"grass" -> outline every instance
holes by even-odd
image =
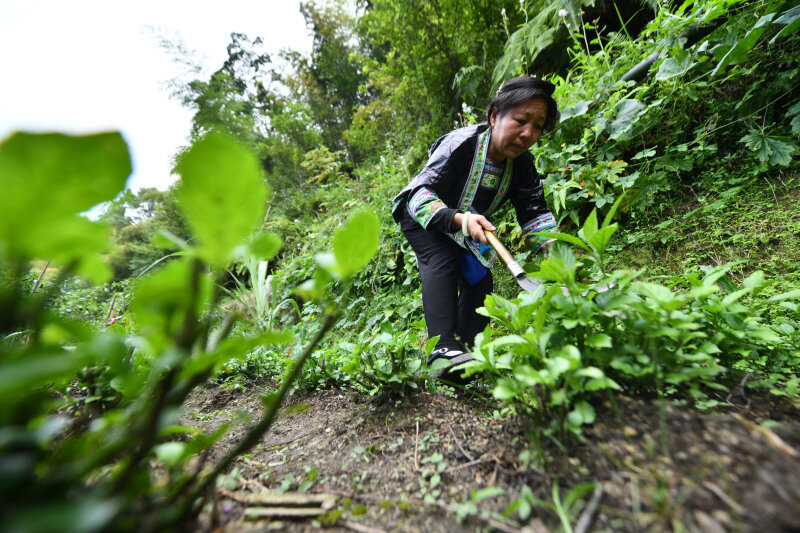
[[[701,265],[717,265],[728,262],[741,261],[731,274],[738,284],[754,270],[763,270],[767,279],[777,280],[766,294],[791,290],[800,286],[800,184],[795,176],[784,185],[759,181],[720,193],[708,192],[696,196],[691,192],[681,201],[668,204],[657,217],[652,214],[627,221],[609,247],[615,265],[630,268],[647,268],[650,276],[673,275]]]

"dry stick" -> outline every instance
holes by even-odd
[[[500,460],[496,461],[494,469],[492,475],[489,480],[488,483],[489,486],[493,486],[497,478],[497,476],[499,468],[499,461]]]
[[[420,470],[417,459],[418,457],[419,432],[419,422],[417,419],[416,424],[416,437],[415,441],[414,460],[414,467],[416,471]]]
[[[289,374],[282,383],[260,421],[252,427],[245,437],[215,466],[213,470],[194,487],[185,498],[184,508],[181,514],[188,513],[191,509],[192,504],[207,490],[216,477],[231,465],[239,455],[244,453],[255,445],[269,428],[273,421],[278,409],[290,387],[300,373],[305,362],[316,346],[335,323],[337,315],[326,315],[320,328],[305,349],[296,360]]]
[[[461,444],[457,438],[452,427],[452,426],[449,427],[450,431],[453,438],[459,451],[470,461],[474,461],[476,459],[475,458],[465,451]]]
[[[749,406],[750,402],[746,395],[745,391],[745,387],[747,383],[751,376],[749,372],[745,374],[745,375],[739,384],[735,387],[733,389],[726,398],[726,402],[730,403],[734,395],[738,396],[747,401],[747,405]]]
[[[767,182],[771,189],[775,203],[778,204],[778,199],[775,192],[775,189],[771,182],[764,176],[763,179]]]
[[[582,513],[572,533],[586,533],[589,529],[594,521],[594,517],[603,494],[603,489],[601,485],[598,485],[594,491],[591,499]]]
[[[115,305],[117,296],[117,292],[114,292],[109,307],[105,320],[107,324],[111,318]]]
[[[760,436],[773,448],[793,457],[800,457],[800,453],[789,445],[767,427],[761,426],[750,421],[737,413],[733,413],[733,417],[743,425],[751,434]]]
[[[33,287],[30,292],[30,295],[33,295],[35,293],[41,282],[45,273],[49,266],[50,260],[48,259],[45,264]]]
[[[273,451],[285,446],[293,443],[312,434],[322,430],[328,425],[320,426],[305,433],[297,437],[272,445],[270,445],[268,449]]]
[[[701,485],[713,493],[722,501],[730,507],[733,511],[737,513],[740,517],[745,514],[745,509],[739,504],[731,498],[717,485],[709,481],[703,481]]]
[[[464,463],[447,469],[442,473],[449,473],[479,464],[493,461],[498,462],[498,459],[493,456],[486,458],[486,457],[473,460],[467,463]]]
[[[348,529],[362,533],[385,533],[385,530],[376,528],[373,528],[356,522],[344,520],[336,523]]]

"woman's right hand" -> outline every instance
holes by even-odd
[[[496,227],[485,217],[479,214],[470,213],[467,225],[468,232],[471,238],[484,244],[488,245],[489,243],[485,235],[484,230],[492,231],[492,232],[496,231]]]

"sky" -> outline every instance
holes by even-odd
[[[298,0],[227,0],[223,3],[200,0],[140,0],[123,2],[118,0],[0,0],[0,141],[16,130],[36,132],[55,131],[77,134],[113,130],[120,130],[128,144],[133,162],[133,172],[127,183],[129,188],[157,187],[163,190],[176,178],[170,174],[172,156],[188,137],[192,112],[170,97],[167,81],[186,74],[186,69],[158,44],[161,36],[180,41],[196,55],[206,76],[218,69],[227,57],[226,48],[232,32],[244,33],[252,39],[262,37],[267,53],[289,47],[307,54],[311,46],[311,38],[300,13]]]

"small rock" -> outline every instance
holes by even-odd
[[[638,433],[636,429],[630,426],[625,426],[624,431],[625,436],[628,437],[635,437],[639,434]]]

